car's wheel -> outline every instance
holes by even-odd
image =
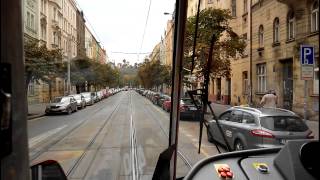
[[[72,112],[72,110],[70,106],[67,110],[67,114],[70,115]]]
[[[234,146],[234,150],[237,151],[245,150],[245,147],[242,141],[238,139],[237,141],[236,139]]]
[[[207,128],[207,133],[208,141],[212,143],[214,143],[214,139],[211,134],[210,134],[208,129]]]

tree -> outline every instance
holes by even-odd
[[[213,54],[212,55],[213,60],[209,68],[211,78],[212,77],[229,77],[231,69],[230,68],[230,61],[238,55],[242,55],[246,45],[244,40],[234,33],[229,25],[229,21],[230,21],[232,17],[229,10],[215,9],[210,8],[202,10],[199,14],[197,42],[195,54],[195,62],[196,76],[203,76],[208,64],[209,54]],[[185,51],[184,52],[185,57],[184,66],[185,68],[190,69],[192,68],[192,55],[194,36],[195,25],[196,19],[196,15],[188,18],[186,26]]]
[[[26,40],[24,44],[25,60],[25,69],[26,91],[28,86],[31,81],[37,81],[41,80],[49,84],[49,97],[51,100],[52,88],[52,82],[55,78],[63,76],[63,71],[62,54],[60,49],[56,49],[48,50],[45,45],[39,45],[39,42],[35,40]]]

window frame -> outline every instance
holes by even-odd
[[[267,67],[266,63],[263,63],[255,65],[257,66],[257,92],[261,93],[265,93],[267,90]],[[262,66],[263,68],[263,74],[262,71]]]
[[[287,39],[289,40],[293,40],[295,37],[295,15],[293,11],[291,10],[290,10],[287,16]]]
[[[236,8],[237,8],[236,4],[236,0],[231,0],[231,15],[232,17],[236,17],[237,15]]]
[[[312,3],[311,10],[311,21],[310,23],[311,27],[310,26],[311,32],[315,32],[319,31],[319,5],[317,1],[314,1],[314,3]],[[313,19],[315,18],[315,20]],[[315,14],[315,17],[314,16]]]
[[[280,41],[280,22],[278,17],[277,16],[274,20],[273,27],[273,42],[275,43],[279,43]]]
[[[260,25],[258,31],[258,38],[259,48],[265,47],[264,46],[264,29],[263,25]]]

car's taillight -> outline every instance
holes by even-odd
[[[180,112],[185,112],[187,110],[187,106],[182,105],[181,107],[180,105]]]
[[[314,135],[312,131],[307,135],[308,140],[309,139],[314,139]]]
[[[255,130],[251,130],[251,134],[254,136],[264,137],[267,138],[275,138],[275,137],[272,133],[259,129],[253,129]]]

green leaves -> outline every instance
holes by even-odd
[[[140,65],[138,69],[138,77],[140,81],[140,84],[146,88],[150,88],[164,84],[171,85],[171,76],[170,67],[160,64],[160,61],[146,61]]]
[[[36,80],[34,81],[42,80],[47,82],[52,80],[54,78],[63,76],[62,73],[63,67],[62,58],[62,54],[60,49],[56,49],[48,50],[45,45],[40,45],[38,41],[34,40],[26,40],[24,44],[25,60],[25,66],[26,86],[27,86],[31,80]]]
[[[215,9],[210,8],[202,10],[199,14],[199,21],[197,38],[197,42],[195,54],[195,67],[197,76],[202,76],[206,68],[208,59],[211,42],[210,42],[213,36],[216,38],[213,45],[213,60],[212,64],[210,68],[210,75],[213,77],[228,77],[230,74],[230,61],[238,55],[242,54],[246,46],[245,41],[235,33],[233,32],[231,27],[229,26],[229,22],[232,18],[229,10]],[[184,67],[191,70],[192,54],[196,16],[193,16],[188,18],[186,25],[185,52]]]

